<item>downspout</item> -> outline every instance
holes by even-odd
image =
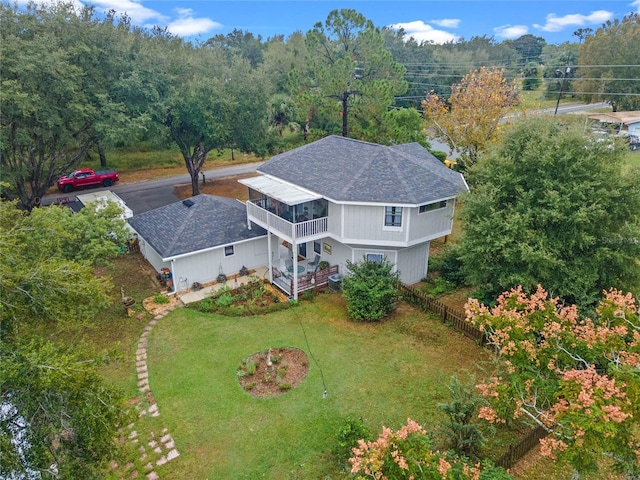
[[[168,293],[168,296],[172,296],[176,294],[177,292],[177,288],[175,278],[176,278],[174,268],[175,259],[172,259],[170,264],[171,278],[173,286],[173,291]]]

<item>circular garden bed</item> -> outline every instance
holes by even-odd
[[[304,379],[308,373],[309,365],[308,357],[304,351],[296,348],[273,348],[268,350],[256,353],[243,360],[236,371],[237,378],[242,388],[250,394],[258,398],[268,398],[282,394],[298,386]]]

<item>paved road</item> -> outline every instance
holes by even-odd
[[[156,180],[152,180],[128,184],[118,184],[109,188],[122,198],[135,214],[142,213],[171,203],[179,200],[173,193],[173,186],[180,184],[190,184],[190,175],[186,174]],[[211,170],[204,172],[206,179],[222,178],[241,174],[254,172],[264,162],[257,162],[248,164],[242,164]],[[589,104],[591,105],[575,104],[561,105],[558,111],[559,114],[570,113],[598,108],[608,107],[607,103]],[[449,154],[449,146],[435,139],[430,139],[432,148],[447,152],[451,158],[456,158],[460,155],[455,151]],[[45,196],[42,203],[44,205],[55,203],[57,198],[64,196],[69,196],[73,197],[74,193],[70,194],[56,194]],[[532,113],[540,115],[553,115],[555,108],[549,108]],[[100,188],[95,191],[105,190]]]
[[[120,196],[134,213],[139,214],[180,200],[173,193],[173,186],[180,184],[190,184],[191,180],[189,174],[127,184],[117,184],[108,189]],[[206,171],[204,173],[207,180],[254,172],[264,162],[255,162],[257,163],[242,164]],[[56,202],[56,199],[62,196],[73,196],[83,190],[69,194],[56,194],[45,196],[43,200],[43,205],[48,205]],[[107,190],[104,188],[97,188],[90,191]]]

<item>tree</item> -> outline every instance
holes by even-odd
[[[363,321],[376,321],[382,319],[394,310],[399,299],[397,288],[399,272],[393,271],[394,267],[385,257],[379,262],[367,260],[365,256],[362,261],[356,263],[347,260],[347,268],[350,272],[342,281],[342,292],[347,301],[347,312],[352,319]]]
[[[268,110],[268,114],[271,126],[277,130],[279,137],[282,137],[284,128],[292,122],[296,117],[296,106],[292,99],[286,95],[282,94],[276,94],[269,99]]]
[[[520,284],[529,293],[540,283],[565,301],[585,306],[594,305],[603,290],[611,287],[632,288],[640,280],[637,265],[640,247],[636,239],[640,237],[640,195],[637,172],[625,167],[623,163],[624,148],[591,138],[585,134],[581,125],[570,126],[560,125],[549,119],[529,119],[518,122],[507,131],[501,144],[487,153],[468,174],[474,187],[466,199],[463,214],[465,229],[459,251],[467,281],[490,299]]]
[[[172,71],[171,93],[164,101],[164,112],[160,120],[166,128],[170,139],[177,144],[191,178],[192,194],[199,195],[199,175],[209,152],[214,149],[232,148],[232,152],[237,148],[244,152],[252,151],[264,155],[267,138],[266,91],[261,77],[255,76],[246,60],[234,56],[229,66],[224,52],[216,47],[194,49],[191,45],[176,39],[169,39],[172,49],[170,62]]]
[[[427,128],[433,130],[436,136],[446,142],[452,150],[457,150],[461,152],[459,163],[465,169],[476,163],[479,152],[489,143],[496,138],[499,121],[503,118],[508,108],[518,103],[517,83],[507,81],[503,76],[503,70],[495,68],[488,69],[483,67],[466,75],[459,84],[452,87],[452,93],[448,100],[449,107],[442,99],[435,95],[428,95],[422,103]]]
[[[640,67],[638,60],[640,53],[640,15],[632,13],[620,20],[608,21],[592,35],[585,36],[584,42],[580,44],[578,70],[577,75],[582,78],[577,82],[576,88],[587,101],[607,101],[621,110],[640,110],[640,84],[637,80],[640,76]]]
[[[597,309],[595,318],[581,318],[575,305],[563,306],[559,298],[552,298],[539,286],[530,296],[518,287],[500,296],[495,307],[489,309],[472,298],[466,306],[467,321],[486,332],[489,343],[500,357],[500,368],[488,383],[476,385],[492,405],[480,408],[480,417],[492,423],[507,422],[519,417],[534,421],[548,430],[551,434],[541,441],[541,453],[572,465],[577,473],[597,471],[602,460],[612,462],[616,470],[625,473],[628,478],[637,478],[640,473],[640,437],[636,418],[640,412],[640,376],[637,368],[640,363],[640,326],[637,303],[632,296],[613,289],[607,291]]]
[[[272,89],[268,93],[282,93],[292,95],[290,88],[289,75],[291,71],[300,71],[304,69],[306,54],[306,47],[304,37],[301,32],[295,32],[285,40],[280,37],[275,37],[268,40],[265,45],[265,49],[263,55],[263,63],[257,68],[262,72],[262,76],[270,81],[267,82]]]
[[[447,420],[442,422],[441,432],[445,439],[446,446],[460,455],[477,457],[479,448],[484,445],[485,437],[479,426],[477,417],[479,408],[485,405],[485,401],[474,388],[473,379],[462,381],[454,374],[447,385],[450,395],[450,402],[437,405],[447,416]]]
[[[414,108],[399,108],[389,110],[382,115],[379,122],[371,122],[370,127],[364,133],[363,139],[375,143],[389,145],[417,142],[427,148],[431,146],[426,139],[424,128],[424,122],[420,113]]]
[[[406,92],[406,84],[403,80],[404,68],[394,61],[390,53],[384,49],[382,36],[370,21],[354,10],[344,9],[330,12],[324,24],[318,22],[306,36],[306,43],[309,55],[307,61],[308,72],[294,76],[298,93],[307,97],[307,102],[320,108],[325,108],[342,119],[342,136],[348,136],[348,126],[349,110],[353,108],[357,117],[359,111],[365,110],[370,113],[373,107],[381,114],[390,105],[394,104],[394,96]]]
[[[359,440],[359,446],[353,449],[353,456],[349,459],[352,473],[365,475],[375,479],[420,480],[436,479],[449,480],[469,480],[482,478],[484,480],[508,480],[512,478],[504,469],[492,466],[489,462],[475,463],[454,454],[435,450],[431,446],[428,432],[416,422],[409,418],[406,425],[395,431],[383,426],[382,432],[376,440],[370,441]],[[363,475],[357,479],[365,479]]]
[[[594,34],[593,33],[593,29],[589,28],[580,28],[576,30],[575,30],[572,35],[578,37],[580,41],[581,44],[587,36]]]
[[[97,371],[99,362],[84,353],[81,345],[75,344],[71,350],[49,340],[64,332],[79,329],[88,321],[96,321],[97,313],[109,302],[107,277],[96,277],[91,266],[101,262],[96,253],[101,257],[117,254],[112,235],[122,231],[124,223],[118,210],[109,208],[99,211],[87,208],[87,213],[71,215],[68,210],[55,207],[36,209],[30,214],[17,209],[14,202],[1,202],[0,208],[0,331],[2,338],[0,351],[0,477],[12,478],[101,478],[105,464],[116,455],[117,446],[114,441],[118,428],[126,424],[128,417],[121,392],[104,383]],[[78,242],[86,242],[86,248],[78,248]]]
[[[574,80],[576,76],[576,66],[578,63],[578,44],[568,42],[558,45],[546,45],[543,50],[544,61],[543,76],[545,80],[545,94],[551,97],[559,97],[560,92],[574,94]]]
[[[519,64],[521,67],[531,62],[541,63],[541,55],[546,42],[543,37],[537,37],[530,34],[526,34],[514,40],[508,40],[503,42],[515,50],[520,54]]]
[[[244,58],[250,63],[252,68],[255,68],[263,62],[263,55],[264,47],[261,36],[254,37],[251,32],[247,32],[234,28],[234,30],[226,35],[218,34],[204,42],[205,47],[215,46],[225,51],[229,64],[231,64],[233,58],[238,57]]]
[[[96,364],[78,353],[77,347],[72,351],[50,342],[19,340],[15,342],[3,341],[0,347],[0,386],[2,393],[0,420],[0,444],[7,447],[0,450],[0,477],[5,478],[103,478],[107,462],[115,457],[118,447],[114,440],[120,427],[124,426],[128,420],[122,393],[105,384],[97,372]]]
[[[91,149],[129,139],[150,123],[144,111],[136,108],[140,100],[129,107],[127,102],[131,97],[124,94],[124,88],[136,74],[140,64],[128,56],[130,31],[126,18],[116,25],[111,14],[101,22],[97,21],[91,8],[76,9],[72,4],[58,3],[44,6],[31,3],[25,10],[4,3],[0,6],[3,52],[3,67],[0,71],[2,86],[0,100],[0,162],[7,185],[1,191],[5,198],[18,199],[21,207],[30,210],[55,182],[57,178],[78,166]]]

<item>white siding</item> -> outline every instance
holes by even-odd
[[[344,233],[343,237],[346,242],[350,242],[361,241],[367,243],[383,242],[398,243],[403,244],[406,240],[406,231],[408,227],[407,223],[406,212],[409,209],[403,209],[402,227],[400,229],[386,230],[384,228],[385,206],[352,205],[344,205]]]
[[[168,265],[163,261],[161,256],[147,243],[143,237],[142,237],[134,230],[138,237],[140,247],[140,251],[144,258],[153,266],[155,270],[159,272],[163,267],[168,267]]]
[[[426,242],[450,234],[452,229],[455,200],[449,199],[446,207],[419,214],[419,207],[403,207],[402,228],[390,228],[384,226],[385,205],[345,205],[329,203],[328,216],[328,233],[347,244],[378,244],[383,247],[403,247]]]
[[[224,256],[224,247],[187,256],[178,258],[173,262],[172,269],[176,286],[180,288],[184,282],[188,287],[194,282],[207,283],[216,279],[219,274],[223,273],[228,276],[235,274],[244,266],[250,269],[268,264],[267,240],[265,236],[257,239],[240,243],[234,245],[234,255]]]
[[[419,214],[419,207],[406,209],[407,213],[410,217],[409,222],[410,228],[408,241],[409,243],[422,240],[429,240],[447,235],[451,233],[453,223],[454,205],[454,200],[448,200],[446,207]]]
[[[429,248],[430,243],[428,242],[411,247],[398,251],[398,257],[397,268],[400,272],[400,280],[404,283],[409,284],[416,283],[426,276],[428,264]]]

